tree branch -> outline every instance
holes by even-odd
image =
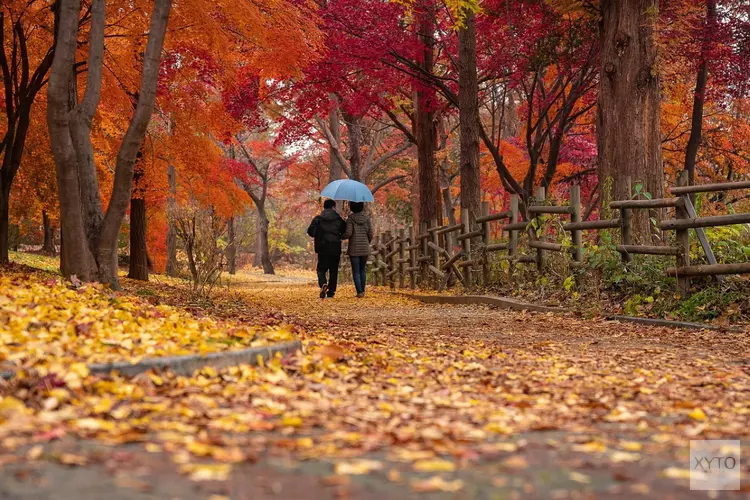
[[[389,184],[396,181],[408,177],[405,175],[397,175],[388,178],[382,181],[375,185],[371,192],[372,192],[373,195],[379,190]]]

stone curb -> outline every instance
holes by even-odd
[[[254,347],[241,350],[217,352],[199,355],[169,356],[143,359],[137,363],[120,362],[89,365],[90,373],[95,374],[106,374],[112,372],[117,372],[122,375],[131,377],[152,369],[167,369],[179,375],[190,375],[195,371],[207,366],[218,368],[223,368],[242,364],[257,365],[259,356],[265,361],[273,357],[277,353],[287,353],[294,352],[301,348],[301,341],[292,341],[290,342],[265,346]],[[10,371],[0,372],[0,378],[9,379],[14,377],[15,373]]]
[[[424,303],[440,304],[469,305],[479,304],[484,305],[491,305],[519,311],[523,310],[546,313],[575,313],[576,311],[570,309],[532,304],[504,297],[464,295],[460,296],[425,295],[402,292],[387,292],[389,293],[417,300]],[[699,330],[723,331],[735,333],[745,333],[745,329],[732,327],[724,327],[699,323],[618,315],[607,315],[602,318],[609,321],[627,322],[646,325]]]

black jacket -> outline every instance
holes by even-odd
[[[314,238],[314,246],[316,254],[333,255],[341,254],[341,249],[342,235],[346,229],[346,223],[334,209],[324,209],[321,214],[315,217],[308,228],[307,232],[309,236]]]

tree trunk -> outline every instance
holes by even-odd
[[[475,13],[468,11],[466,15],[464,26],[458,30],[459,50],[458,70],[459,88],[460,168],[461,208],[469,210],[471,222],[480,216],[481,184],[479,162],[479,133],[478,129],[479,119],[478,85],[477,76]]]
[[[9,192],[5,192],[6,190],[4,186],[0,186],[0,213],[0,264],[5,264],[9,263],[9,246],[10,242],[9,225]]]
[[[344,113],[343,116],[347,127],[348,141],[348,153],[350,166],[350,179],[358,181],[362,181],[361,171],[362,163],[361,149],[362,141],[362,134],[361,117],[349,115],[348,113]]]
[[[174,219],[176,207],[176,173],[174,165],[168,165],[168,176],[169,190],[170,194],[168,198],[168,229],[166,239],[167,255],[166,274],[173,277],[178,275],[177,250],[177,231]]]
[[[134,165],[154,107],[161,55],[171,4],[170,0],[155,0],[143,62],[140,88],[135,111],[121,144],[116,163],[114,181],[108,208],[100,223],[97,221],[95,175],[91,176],[90,124],[99,102],[103,59],[105,12],[105,0],[93,0],[91,6],[87,87],[82,102],[77,104],[77,93],[70,92],[70,83],[74,77],[73,69],[77,45],[81,0],[60,0],[58,40],[48,86],[48,123],[51,143],[56,165],[60,206],[61,236],[66,246],[60,269],[67,278],[73,275],[84,281],[98,280],[118,290],[117,244],[121,226],[131,198]]]
[[[151,20],[147,45],[143,59],[143,66],[141,82],[136,109],[122,142],[117,157],[112,193],[107,211],[102,221],[97,250],[97,261],[99,265],[99,278],[101,282],[110,284],[114,289],[120,289],[117,271],[117,242],[122,223],[129,203],[132,185],[134,165],[149,123],[155,103],[161,57],[171,5],[171,0],[155,0]]]
[[[606,207],[611,200],[630,199],[628,178],[635,185],[641,182],[644,192],[649,192],[653,198],[664,197],[664,176],[661,147],[660,115],[661,111],[659,80],[653,25],[658,14],[658,0],[603,0],[601,4],[602,23],[600,33],[601,72],[598,108],[598,149],[602,207]],[[648,210],[633,210],[631,216],[633,236],[637,243],[649,242],[651,230]]]
[[[269,229],[269,221],[264,208],[258,205],[259,232],[258,235],[258,250],[265,275],[266,274],[274,275],[275,273],[274,267],[270,256],[268,235]]]
[[[237,249],[236,245],[235,222],[235,217],[230,217],[227,222],[228,226],[228,243],[226,251],[227,257],[227,261],[228,271],[230,275],[236,275],[236,257]]]
[[[52,255],[56,255],[56,249],[54,241],[55,229],[51,224],[51,220],[46,210],[43,210],[42,214],[43,216],[43,241],[42,252]]]
[[[340,124],[338,110],[338,100],[335,94],[329,94],[331,102],[331,109],[329,113],[329,129],[338,146],[340,143]],[[342,169],[333,146],[329,144],[330,167],[329,176],[329,183],[341,178]]]
[[[71,137],[69,105],[69,84],[73,75],[73,67],[77,45],[78,25],[80,10],[80,0],[60,0],[60,12],[57,44],[48,85],[48,96],[47,117],[51,147],[55,159],[60,211],[61,239],[64,243],[64,250],[61,254],[61,271],[66,278],[75,276],[82,281],[91,281],[96,275],[95,263],[88,246],[83,224],[82,207],[79,186],[76,153]]]
[[[716,0],[706,0],[706,6],[707,10],[705,23],[704,38],[702,43],[701,56],[701,60],[698,68],[691,121],[691,129],[686,151],[685,163],[684,167],[688,174],[688,184],[692,186],[695,182],[695,164],[699,147],[701,142],[703,114],[708,71],[708,67],[707,60],[709,56],[710,48],[710,37],[714,28],[716,17]]]
[[[130,239],[129,278],[144,281],[148,281],[149,268],[148,263],[148,257],[146,239],[146,205],[143,193],[138,191],[138,182],[142,177],[142,173],[139,171],[135,173],[130,205]]]
[[[425,223],[429,225],[440,218],[440,203],[439,186],[435,156],[435,148],[436,136],[434,112],[434,97],[431,91],[422,83],[417,83],[416,95],[415,124],[415,134],[417,145],[418,167],[419,203],[419,226]],[[432,75],[434,67],[434,40],[433,36],[435,20],[435,7],[431,0],[426,0],[423,5],[423,9],[418,13],[418,31],[417,35],[423,47],[421,64],[424,72]]]

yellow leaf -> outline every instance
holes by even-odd
[[[689,417],[694,420],[699,421],[703,421],[707,420],[707,417],[703,410],[699,408],[696,408],[688,414]]]
[[[610,456],[610,460],[615,463],[626,462],[633,462],[637,461],[641,459],[641,455],[637,453],[632,453],[620,451],[614,451]]]
[[[602,442],[596,441],[592,441],[584,444],[576,445],[572,446],[572,450],[577,452],[592,453],[601,453],[606,452],[607,448]]]
[[[508,468],[515,469],[525,469],[528,467],[528,463],[526,459],[522,456],[518,455],[514,455],[506,459],[502,463],[502,465]]]
[[[79,466],[83,466],[87,464],[88,460],[86,457],[77,455],[70,453],[64,453],[58,457],[59,462],[66,465]]]
[[[99,419],[91,418],[83,418],[76,421],[76,425],[79,429],[84,430],[89,430],[93,431],[102,430],[110,431],[115,428],[115,424],[112,422]]]
[[[621,441],[619,444],[621,448],[627,451],[629,451],[636,452],[641,450],[642,448],[642,444],[638,442],[632,441]]]
[[[211,454],[213,450],[213,447],[209,445],[195,441],[187,442],[187,450],[194,455],[199,456],[207,456]]]
[[[29,460],[36,460],[41,457],[41,456],[43,452],[43,448],[41,445],[37,445],[30,448],[26,454],[26,458]]]
[[[688,469],[683,469],[675,467],[669,467],[662,472],[662,475],[668,478],[675,479],[689,479],[691,475],[691,471]]]
[[[435,459],[429,460],[420,460],[414,463],[413,467],[416,471],[425,472],[450,472],[455,471],[456,467],[454,463],[446,460],[440,459]]]
[[[435,476],[429,479],[420,481],[411,481],[411,488],[416,492],[456,492],[462,489],[464,485],[463,481],[460,480],[446,481],[440,476]]]
[[[282,425],[286,427],[293,427],[297,428],[302,426],[303,422],[301,418],[298,416],[287,416],[282,419]]]
[[[192,481],[224,481],[228,479],[232,469],[230,464],[183,464],[180,469],[182,473],[187,473]]]
[[[376,470],[381,470],[383,466],[382,462],[366,459],[361,459],[350,462],[340,462],[335,465],[334,469],[335,475],[364,475]]]

